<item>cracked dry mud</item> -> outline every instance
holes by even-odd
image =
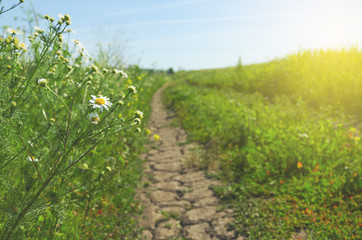
[[[186,140],[186,134],[180,127],[171,127],[170,122],[175,117],[174,113],[167,111],[161,102],[161,95],[164,87],[157,91],[153,97],[151,117],[148,126],[151,130],[153,134],[159,134],[160,140],[156,142],[156,148],[151,150],[142,157],[146,160],[145,167],[146,167],[144,181],[146,186],[141,191],[141,201],[144,208],[143,214],[140,224],[144,229],[142,233],[144,239],[155,240],[171,239],[176,240],[188,239],[193,240],[223,239],[224,240],[235,239],[240,240],[244,238],[237,237],[235,231],[228,231],[228,225],[232,220],[232,210],[220,211],[219,200],[215,196],[209,186],[219,183],[217,181],[206,178],[204,172],[199,170],[189,169],[184,166],[184,161],[193,146],[183,144]]]

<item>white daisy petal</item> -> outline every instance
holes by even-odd
[[[105,96],[101,95],[99,95],[98,99],[96,96],[92,95],[90,96],[94,99],[89,100],[89,104],[94,107],[93,108],[93,109],[98,108],[100,108],[101,113],[102,112],[104,107],[107,110],[109,110],[109,108],[112,104],[109,100],[109,98]]]

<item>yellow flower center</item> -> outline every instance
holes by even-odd
[[[99,120],[99,118],[97,117],[92,117],[91,120],[91,122],[98,122]]]
[[[101,105],[105,104],[105,100],[102,98],[97,98],[96,100],[95,98],[95,103],[99,105]]]

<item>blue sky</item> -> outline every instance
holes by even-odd
[[[143,67],[152,67],[166,69],[170,67],[176,69],[198,69],[227,67],[236,65],[240,56],[244,64],[266,62],[303,49],[328,48],[337,48],[355,46],[362,46],[362,1],[356,0],[211,0],[135,0],[131,1],[115,0],[63,0],[59,1],[49,0],[30,0],[36,11],[41,14],[48,14],[55,17],[60,13],[71,15],[73,25],[69,27],[77,32],[71,37],[77,39],[83,44],[91,55],[95,56],[97,49],[96,44],[100,42],[104,44],[111,44],[121,51],[126,63],[138,63]],[[14,16],[24,17],[24,11],[19,8],[0,16],[0,25],[19,26],[19,21],[13,22]],[[30,9],[29,0],[25,0],[24,9]],[[17,0],[4,0],[3,5]]]

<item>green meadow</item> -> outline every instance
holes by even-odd
[[[361,210],[362,166],[361,122],[362,118],[362,52],[356,48],[351,49],[302,51],[267,63],[244,66],[239,62],[236,67],[175,73],[171,86],[167,90],[165,101],[176,110],[180,120],[179,124],[187,130],[191,141],[197,141],[200,146],[198,159],[192,161],[193,166],[210,170],[210,174],[227,183],[225,187],[219,187],[214,189],[221,199],[234,208],[236,214],[233,226],[242,236],[247,236],[253,239],[288,239],[303,232],[308,234],[308,239],[361,239],[362,215]]]
[[[241,61],[234,67],[193,71],[158,71],[124,63],[121,59],[104,49],[100,49],[99,55],[92,59],[78,40],[70,41],[71,18],[67,14],[56,17],[45,15],[42,20],[46,27],[25,29],[3,26],[0,36],[0,240],[37,239],[41,240],[60,239],[142,239],[139,221],[142,208],[136,196],[143,174],[143,162],[138,155],[147,151],[148,135],[153,133],[144,127],[151,112],[150,103],[155,91],[168,82],[163,101],[177,113],[175,124],[182,126],[188,133],[188,141],[199,144],[193,158],[188,161],[188,166],[205,170],[209,176],[221,180],[224,184],[213,189],[225,205],[234,209],[234,221],[230,227],[249,239],[295,239],[304,234],[310,239],[362,239],[362,233],[362,110],[362,52],[358,47],[338,50],[310,50],[302,51],[263,64],[243,65]],[[1,7],[0,15],[6,13]]]

